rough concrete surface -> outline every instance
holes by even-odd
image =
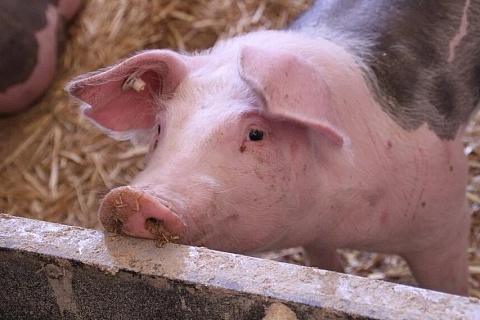
[[[157,248],[154,241],[121,237],[97,231],[21,218],[0,214],[0,319],[267,319],[468,319],[480,319],[480,300],[467,298],[369,279],[239,255],[214,251],[202,248],[170,244]]]

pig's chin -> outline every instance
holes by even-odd
[[[103,200],[99,210],[99,218],[106,231],[136,237],[150,239],[156,239],[174,242],[185,234],[186,227],[184,221],[176,214],[172,211],[169,202],[161,200],[144,191],[128,186],[112,189]]]

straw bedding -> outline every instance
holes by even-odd
[[[96,215],[99,200],[110,188],[125,184],[142,168],[145,149],[140,147],[134,148],[128,143],[115,142],[79,117],[77,109],[62,89],[67,81],[77,75],[107,66],[135,51],[147,48],[171,48],[181,50],[196,50],[208,48],[218,39],[261,28],[277,29],[282,27],[300,12],[307,8],[311,0],[177,0],[161,1],[139,0],[128,1],[86,0],[78,18],[68,27],[68,38],[64,45],[56,78],[50,89],[40,101],[29,111],[14,117],[0,119],[0,211],[20,216],[92,228],[101,228]],[[467,195],[474,213],[471,231],[470,260],[470,294],[480,298],[480,121],[470,128],[465,140],[465,147],[469,154],[470,178]],[[411,277],[404,261],[397,257],[352,251],[342,251],[342,257],[347,266],[347,272],[374,278],[410,283]],[[300,249],[290,249],[265,254],[264,257],[302,264],[306,261]]]

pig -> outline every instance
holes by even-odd
[[[55,73],[56,63],[58,56],[58,47],[63,38],[64,24],[72,19],[81,6],[81,0],[1,0],[0,5],[0,24],[2,31],[0,35],[0,115],[7,115],[16,113],[23,110],[31,105],[43,94],[50,84]]]
[[[310,9],[284,30],[257,31],[219,42],[209,50],[193,54],[182,54],[166,49],[157,49],[140,52],[109,68],[77,77],[65,88],[81,106],[84,115],[114,139],[150,144],[145,168],[129,185],[113,189],[102,199],[98,217],[107,231],[140,238],[157,239],[237,253],[248,253],[303,245],[312,266],[335,271],[343,271],[336,249],[343,248],[398,254],[405,259],[420,287],[460,295],[468,295],[467,249],[471,213],[466,200],[467,162],[460,137],[479,103],[480,73],[480,1],[353,0],[315,1]]]

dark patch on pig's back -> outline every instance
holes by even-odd
[[[371,52],[363,57],[376,79],[368,79],[383,109],[406,130],[415,130],[424,123],[442,139],[453,139],[461,125],[466,123],[479,102],[480,74],[480,3],[471,0],[471,7],[468,13],[468,32],[456,49],[454,62],[448,63],[450,40],[458,33],[463,13],[464,1],[439,1],[393,0],[389,1],[359,0],[319,1],[304,16],[292,24],[291,28],[301,30],[303,26],[324,26],[347,38],[363,39],[373,44],[370,48]],[[363,52],[354,47],[349,47],[348,40],[336,39],[334,35],[322,35],[348,48],[352,53],[362,57]]]
[[[0,42],[0,92],[3,92],[11,86],[25,82],[30,76],[36,66],[39,46],[34,34],[47,26],[46,10],[49,3],[57,6],[58,0],[37,0],[33,1],[27,0],[0,0],[0,7]]]
[[[455,59],[449,64],[449,42],[458,32],[462,18],[464,2],[459,1],[455,3],[420,1],[413,3],[409,1],[400,1],[401,7],[392,10],[392,36],[381,34],[378,39],[370,65],[377,78],[379,90],[377,94],[385,111],[391,115],[406,130],[414,130],[424,123],[442,139],[454,139],[461,125],[467,122],[478,103],[480,80],[473,74],[480,64],[480,35],[478,6],[470,9],[468,33],[459,44],[455,51]],[[386,28],[390,25],[385,20]]]

